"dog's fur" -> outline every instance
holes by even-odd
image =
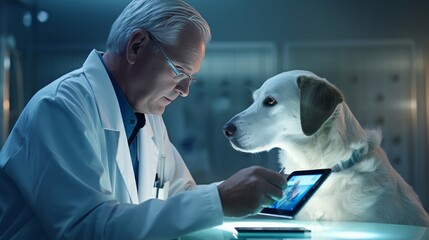
[[[390,164],[386,154],[380,146],[381,134],[379,130],[364,130],[350,111],[341,93],[334,85],[312,73],[307,71],[296,70],[279,74],[269,79],[253,94],[254,100],[253,104],[237,115],[224,125],[225,134],[235,149],[245,152],[254,153],[279,148],[280,152],[279,160],[288,173],[298,170],[329,168],[342,161],[350,158],[354,151],[362,151],[363,153],[359,160],[351,167],[332,174],[297,215],[295,219],[309,220],[357,221],[429,226],[429,217],[414,191],[394,169]]]

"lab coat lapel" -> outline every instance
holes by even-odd
[[[119,105],[112,85],[109,77],[98,55],[96,50],[93,50],[88,57],[83,66],[85,68],[84,71],[91,86],[94,92],[96,100],[103,126],[107,132],[115,131],[119,134],[106,134],[107,143],[117,143],[117,146],[107,146],[116,149],[116,159],[117,165],[124,181],[130,198],[132,203],[138,203],[137,189],[129,150]],[[108,139],[111,138],[119,138],[120,139]]]
[[[139,197],[139,201],[142,202],[148,199],[153,198],[153,191],[155,176],[157,171],[158,159],[159,151],[155,141],[155,134],[152,128],[152,116],[146,115],[147,122],[145,126],[139,133],[138,139],[139,139],[138,157],[139,161],[139,178],[138,183],[139,189],[138,193]]]

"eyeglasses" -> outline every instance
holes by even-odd
[[[175,74],[175,77],[172,79],[177,83],[181,82],[185,80],[190,84],[194,81],[196,80],[192,78],[192,77],[185,73],[181,71],[176,67],[172,61],[167,55],[166,53],[156,39],[149,33],[149,37],[153,40],[164,56],[168,64],[171,68]]]

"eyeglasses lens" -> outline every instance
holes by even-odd
[[[181,82],[185,80],[189,82],[190,82],[191,79],[187,75],[183,73],[180,73],[174,77],[174,81],[177,82]]]

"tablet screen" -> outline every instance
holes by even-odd
[[[316,169],[318,170],[298,171],[294,172],[289,175],[288,179],[288,185],[285,191],[284,197],[269,207],[262,210],[262,213],[277,214],[293,217],[300,209],[305,203],[314,193],[323,182],[329,175],[331,171],[330,169]]]

